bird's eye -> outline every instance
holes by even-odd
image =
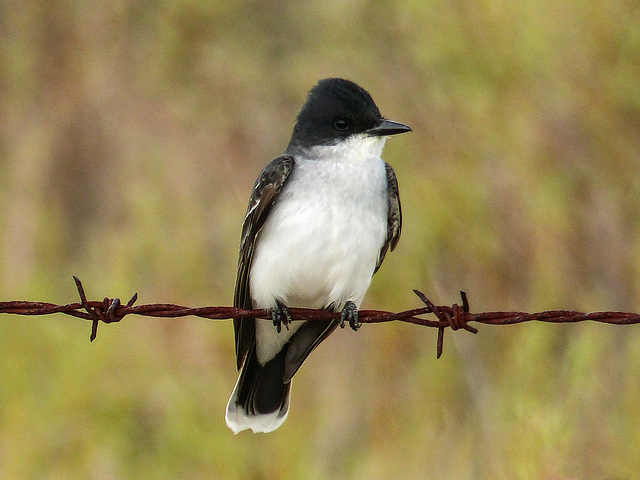
[[[334,126],[338,131],[342,132],[347,131],[349,127],[349,123],[346,119],[342,118],[339,118],[334,121]]]

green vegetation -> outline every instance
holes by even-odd
[[[308,90],[320,77],[349,77],[369,90],[385,116],[412,125],[414,133],[390,140],[384,154],[399,178],[405,222],[401,241],[375,278],[364,306],[396,311],[420,305],[411,288],[420,288],[436,303],[453,303],[461,288],[468,292],[473,310],[640,310],[640,5],[634,1],[595,0],[339,2],[221,2],[200,0],[93,2],[0,1],[0,299],[69,302],[76,298],[72,275],[80,276],[91,299],[139,293],[141,303],[168,302],[198,306],[231,303],[241,222],[252,183],[264,164],[285,149],[296,114]],[[2,316],[0,326],[0,478],[365,479],[631,479],[640,469],[640,329],[590,324],[481,327],[478,336],[448,332],[443,359],[435,361],[435,331],[408,325],[385,324],[338,332],[312,355],[294,381],[291,415],[275,434],[233,436],[224,424],[224,408],[235,381],[232,322],[128,318],[121,324],[101,327],[97,340],[89,344],[90,324],[59,316],[36,318]]]

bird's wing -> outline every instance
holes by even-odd
[[[235,308],[252,309],[249,280],[251,265],[257,237],[278,195],[282,189],[294,166],[294,160],[292,156],[284,155],[273,160],[263,169],[254,186],[250,199],[246,215],[243,224],[238,267],[234,299]],[[236,355],[238,370],[242,365],[243,361],[255,340],[255,323],[253,318],[248,317],[234,319]]]
[[[388,193],[388,211],[387,234],[386,240],[381,249],[377,264],[374,273],[379,269],[389,248],[393,251],[398,243],[401,234],[402,218],[401,206],[397,180],[393,169],[389,164],[385,163]]]

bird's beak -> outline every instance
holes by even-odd
[[[366,133],[371,136],[389,136],[403,133],[413,131],[409,126],[402,123],[389,120],[383,119],[380,124],[366,131]]]

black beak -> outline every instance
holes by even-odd
[[[389,136],[403,133],[413,131],[410,127],[402,123],[389,120],[383,119],[380,124],[366,131],[371,136]]]

